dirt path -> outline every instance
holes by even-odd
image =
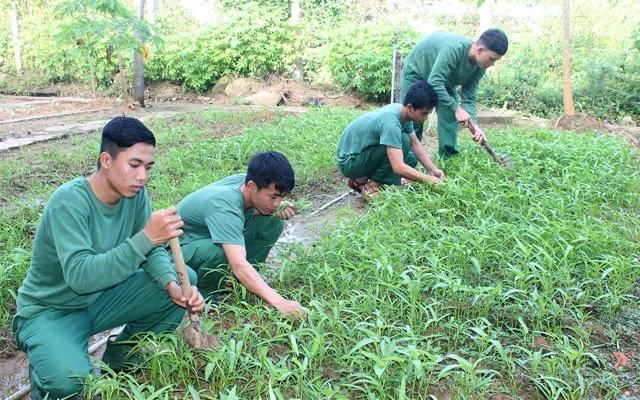
[[[96,97],[77,97],[90,91],[86,88],[79,88],[75,85],[50,88],[54,92],[60,92],[60,97],[0,96],[0,150],[33,142],[38,136],[46,140],[48,136],[53,136],[75,124],[82,128],[91,122],[108,120],[119,115],[125,115],[143,119],[150,116],[167,116],[180,112],[210,109],[264,109],[264,107],[240,104],[237,98],[231,98],[223,94],[211,95],[199,95],[195,93],[183,92],[179,86],[165,83],[146,85],[147,94],[146,107],[127,106],[121,100]],[[295,81],[286,81],[271,83],[252,81],[250,88],[251,93],[262,92],[280,93],[286,100],[280,107],[292,112],[306,110],[310,105],[327,106],[341,106],[366,109],[374,106],[359,98],[343,92],[336,93],[335,88],[314,86],[299,83]]]
[[[241,109],[246,110],[263,108],[252,106],[241,106],[222,104],[194,103],[165,103],[151,104],[144,108],[128,109],[116,102],[109,103],[102,101],[90,102],[78,101],[74,99],[60,99],[44,102],[33,100],[24,100],[23,103],[30,103],[28,117],[5,119],[15,108],[19,103],[2,103],[8,99],[0,97],[0,152],[4,150],[12,150],[37,142],[66,137],[71,133],[86,133],[100,131],[107,121],[117,116],[125,115],[143,120],[152,117],[163,118],[172,116],[180,113],[216,109]],[[301,112],[305,109],[298,107],[282,107],[288,112]]]

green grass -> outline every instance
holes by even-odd
[[[492,146],[501,153],[509,152],[518,170],[514,174],[501,168],[482,150],[464,136],[461,155],[444,163],[448,182],[436,188],[424,184],[386,191],[383,198],[371,200],[365,215],[341,210],[334,227],[311,248],[295,243],[282,251],[280,270],[271,273],[275,288],[288,297],[300,300],[309,310],[305,321],[287,320],[243,290],[236,290],[220,305],[211,305],[216,317],[202,317],[203,327],[223,338],[219,351],[199,351],[189,348],[177,334],[160,336],[141,347],[150,356],[143,374],[93,377],[89,385],[91,394],[102,393],[103,398],[272,399],[429,399],[433,398],[484,399],[499,395],[530,399],[619,399],[627,387],[638,387],[638,379],[611,366],[612,354],[621,344],[637,348],[627,332],[640,326],[637,284],[640,277],[640,195],[639,154],[614,136],[537,130],[502,129],[490,132]],[[280,115],[213,113],[183,116],[179,121],[155,120],[149,124],[158,137],[157,163],[149,187],[155,209],[176,203],[186,194],[225,175],[243,171],[250,156],[257,150],[276,149],[287,154],[297,172],[297,197],[311,195],[310,187],[328,185],[335,170],[335,147],[341,130],[359,113],[340,109],[321,109],[294,116]],[[72,177],[79,165],[90,170],[93,159],[85,151],[73,156],[49,184],[32,183],[24,190],[2,197],[0,271],[4,271],[2,305],[9,303],[28,267],[30,243],[42,204],[31,200],[46,198],[58,183]],[[12,177],[7,159],[2,161],[0,171]],[[4,323],[10,310],[3,308]],[[22,202],[29,207],[10,206]]]

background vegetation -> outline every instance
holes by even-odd
[[[179,0],[165,0],[154,14],[153,33],[148,35],[150,56],[146,66],[147,81],[166,80],[180,84],[186,89],[205,93],[223,76],[233,74],[263,79],[274,77],[300,78],[295,66],[302,65],[304,79],[310,82],[329,82],[360,94],[368,100],[387,102],[391,92],[392,55],[395,47],[405,55],[422,36],[435,29],[448,29],[473,38],[478,36],[479,15],[476,1],[403,1],[399,2],[318,0],[303,1],[300,23],[291,25],[291,2],[279,0],[261,1],[201,1],[196,13],[188,12]],[[619,120],[626,115],[640,120],[640,83],[639,26],[640,4],[635,0],[584,0],[572,4],[572,80],[576,109],[602,119]],[[507,56],[489,71],[480,88],[480,100],[485,106],[511,109],[543,117],[562,115],[562,9],[556,2],[544,0],[524,1],[497,0],[493,6],[492,25],[507,31],[511,44]],[[44,76],[47,81],[89,81],[92,62],[100,90],[118,92],[113,88],[117,65],[106,57],[106,48],[115,45],[127,62],[128,75],[131,76],[133,51],[140,51],[140,45],[121,40],[124,28],[113,14],[92,12],[89,19],[102,30],[80,30],[77,16],[53,11],[61,5],[78,3],[74,0],[16,2],[20,20],[23,68],[29,76]],[[3,70],[10,75],[15,72],[9,17],[9,0],[0,0],[0,55],[4,61]],[[89,4],[106,6],[115,3],[104,0],[90,0]],[[88,42],[86,49],[75,43],[80,37]],[[5,78],[0,84],[8,85],[13,78]]]

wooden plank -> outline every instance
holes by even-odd
[[[30,121],[34,120],[51,119],[67,116],[85,114],[89,113],[107,111],[113,109],[117,107],[109,107],[105,108],[87,110],[71,112],[61,113],[43,116],[38,116],[22,118],[3,121],[0,121],[0,124],[10,124],[20,122]]]
[[[21,90],[0,90],[0,94],[4,95],[15,96],[21,96],[42,97],[58,97],[61,93],[58,91],[49,91],[27,90]]]

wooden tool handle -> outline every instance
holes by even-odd
[[[497,163],[503,166],[506,166],[505,160],[494,151],[484,139],[483,141],[479,143],[482,147],[484,147]],[[468,127],[472,134],[475,134],[477,126],[473,124],[472,124]]]
[[[182,291],[184,295],[187,299],[191,299],[191,287],[188,275],[186,269],[186,267],[178,238],[172,238],[169,242],[179,281]]]
[[[502,162],[502,158],[495,153],[495,152],[489,145],[486,141],[483,141],[482,145],[489,153],[494,159],[497,163],[501,164]]]
[[[479,144],[486,149],[496,162],[501,163],[501,157],[496,154],[486,141],[487,140],[482,140]],[[472,135],[476,133],[477,126],[473,123],[469,125],[469,130],[471,131]]]

